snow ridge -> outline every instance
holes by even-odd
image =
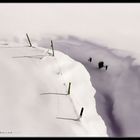
[[[0,84],[0,108],[1,112],[0,121],[0,132],[1,130],[0,136],[107,136],[106,132],[106,128],[102,120],[96,111],[94,98],[95,90],[92,86],[90,81],[90,77],[87,71],[82,64],[73,60],[68,56],[59,51],[55,51],[55,57],[50,56],[51,50],[37,47],[33,48],[26,45],[18,44],[3,45],[0,45],[0,77],[1,75]],[[83,115],[80,121],[74,121],[72,120],[78,117],[82,106],[84,109]],[[71,90],[70,95],[67,95],[68,85],[69,82],[71,82]]]

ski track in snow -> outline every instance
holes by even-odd
[[[85,40],[81,40],[73,36],[69,36],[66,38],[60,37],[54,40],[54,48],[67,54],[71,57],[77,61],[81,62],[86,68],[90,74],[91,80],[93,86],[97,90],[95,95],[97,112],[98,112],[106,124],[107,130],[109,136],[140,136],[140,110],[139,112],[140,104],[140,65],[134,65],[134,58],[129,55],[123,57],[116,55],[115,50],[104,47],[98,45]],[[109,66],[107,71],[103,70],[105,69],[99,70],[97,67],[97,63],[102,60]],[[49,44],[50,40],[44,38],[38,42],[40,46],[50,48]],[[92,63],[88,62],[88,58],[91,56],[93,59]]]

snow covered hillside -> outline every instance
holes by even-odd
[[[140,64],[140,53],[133,53],[129,51],[123,51],[120,49],[114,49],[98,45],[86,40],[81,40],[83,39],[73,36],[58,36],[58,38],[54,40],[54,45],[55,49],[63,52],[71,57],[77,61],[81,62],[85,67],[88,71],[90,75],[92,84],[96,91],[95,98],[97,111],[101,116],[105,123],[107,128],[107,134],[110,136],[122,136],[126,137],[131,136],[140,136],[140,110],[139,112],[140,104]],[[46,44],[50,44],[50,38],[44,37],[37,43],[43,47],[47,47]],[[109,66],[107,71],[103,69],[101,70],[98,69],[98,61],[103,61]],[[89,57],[92,57],[92,61],[91,63],[88,61]]]
[[[33,48],[26,45],[15,43],[10,43],[0,42],[0,109],[0,136],[107,136],[106,128],[104,123],[100,116],[97,113],[95,105],[95,101],[94,97],[96,90],[92,86],[90,79],[90,75],[81,63],[77,62],[66,55],[56,50],[54,58],[51,54],[51,50],[37,47]],[[79,117],[80,111],[82,107],[84,108],[83,115],[79,121],[75,120]],[[67,95],[69,84],[71,82],[70,94]]]

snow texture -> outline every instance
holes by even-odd
[[[0,136],[66,136],[107,136],[106,128],[104,123],[101,117],[97,113],[96,109],[94,96],[96,91],[93,87],[90,81],[90,75],[81,63],[77,62],[66,55],[58,51],[55,51],[55,57],[52,57],[52,53],[50,49],[46,49],[35,46],[36,47],[30,47],[27,45],[18,42],[18,37],[15,42],[0,41],[0,107]],[[79,117],[80,111],[83,106],[84,110],[82,118],[79,120],[75,120]],[[70,95],[67,95],[69,81],[71,85]]]

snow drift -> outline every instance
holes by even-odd
[[[89,41],[80,39],[80,38],[73,36],[58,36],[54,41],[55,49],[59,50],[65,53],[77,61],[81,62],[86,68],[90,74],[92,84],[96,90],[95,98],[97,111],[101,116],[105,123],[107,128],[107,132],[109,136],[122,136],[126,137],[131,136],[140,136],[140,114],[139,110],[140,106],[139,102],[140,100],[140,93],[139,95],[140,87],[140,68],[139,64],[140,64],[139,53],[133,53],[129,51],[118,49],[114,49],[99,45]],[[50,44],[50,39],[46,37],[39,40],[38,44],[43,47],[47,47],[46,44]],[[98,69],[98,61],[104,61],[109,67],[107,71]],[[88,62],[89,57],[92,57],[93,59],[92,63]]]
[[[90,80],[90,76],[87,71],[81,63],[75,61],[68,56],[58,51],[55,51],[55,57],[51,57],[51,50],[37,47],[33,48],[22,44],[14,43],[4,44],[4,41],[0,45],[0,113],[1,111],[0,120],[0,136],[107,136],[106,128],[101,118],[96,111],[94,95],[96,91],[92,86]],[[79,115],[82,106],[84,109],[83,115],[80,121],[74,121]],[[71,91],[70,95],[67,95],[68,85],[71,81]]]

